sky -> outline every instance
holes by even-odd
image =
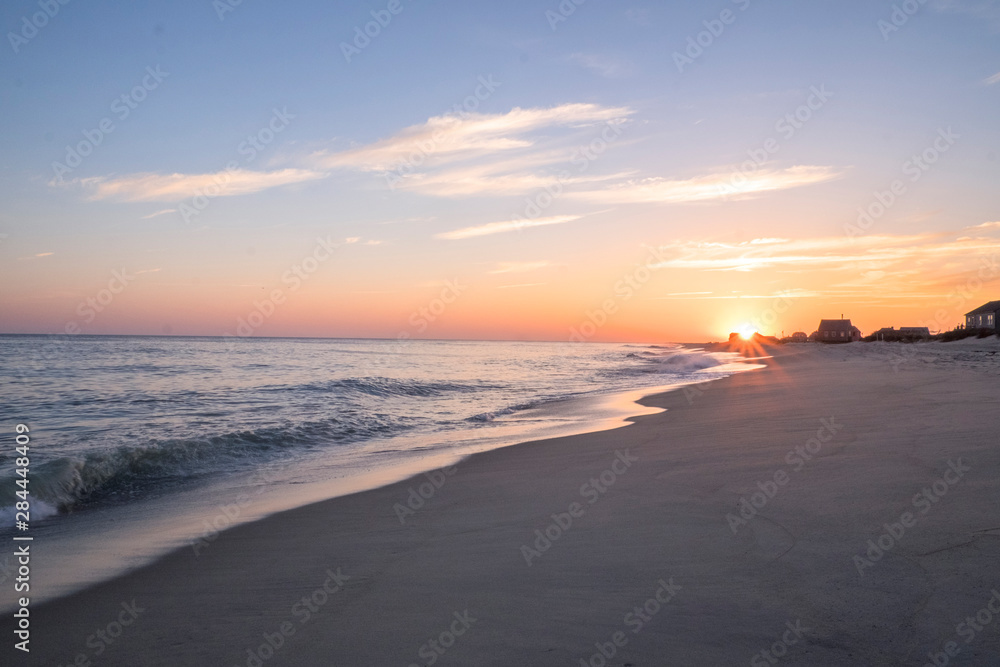
[[[0,332],[621,341],[707,341],[749,327],[770,335],[815,330],[820,318],[848,317],[866,333],[887,325],[953,329],[968,310],[1000,297],[1000,0],[627,2],[563,0],[480,3],[414,0],[355,2],[216,0],[131,3],[11,0],[0,7],[0,109]]]

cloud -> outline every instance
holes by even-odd
[[[18,260],[30,260],[52,256],[56,253],[53,252],[45,252],[41,253],[36,253],[38,254],[23,257],[19,257]]]
[[[494,274],[517,273],[535,271],[550,266],[550,262],[546,261],[537,261],[535,262],[502,262],[498,263],[497,268],[488,273]]]
[[[177,212],[177,209],[171,208],[163,209],[142,217],[140,218],[141,220],[150,219],[162,215]]]
[[[570,196],[580,199],[608,203],[676,203],[705,201],[737,196],[745,197],[761,193],[815,184],[835,179],[841,176],[842,172],[828,166],[807,166],[801,165],[779,170],[760,171],[738,184],[733,181],[732,172],[726,171],[688,179],[668,179],[656,177],[620,182],[609,187],[570,193]]]
[[[527,228],[567,223],[583,217],[578,215],[565,215],[542,218],[530,219],[515,219],[506,221],[494,222],[436,234],[436,238],[451,240],[458,240],[519,230]]]
[[[585,103],[572,103],[549,108],[513,108],[508,113],[494,114],[471,113],[463,117],[448,115],[431,117],[425,123],[408,127],[390,137],[365,145],[337,152],[319,151],[310,155],[310,161],[320,168],[354,168],[362,171],[381,172],[393,170],[407,164],[412,170],[430,163],[446,163],[478,156],[492,155],[535,146],[539,138],[530,135],[541,130],[558,127],[571,127],[620,119],[631,114],[631,110],[625,107],[607,107]]]
[[[324,177],[324,173],[303,169],[286,168],[278,171],[260,172],[240,169],[215,173],[195,174],[168,174],[142,173],[119,177],[94,177],[74,180],[70,183],[81,185],[90,192],[90,200],[110,199],[129,202],[152,201],[179,202],[199,194],[211,196],[233,196],[253,193],[280,186],[313,180]]]
[[[993,85],[1000,82],[1000,72],[999,72],[983,80],[984,85]]]
[[[1000,221],[994,221],[990,222],[986,222],[972,227],[968,227],[965,229],[985,229],[1000,228]]]
[[[299,157],[296,166],[272,171],[228,170],[216,173],[186,174],[140,173],[122,176],[105,176],[74,180],[95,200],[180,202],[200,194],[211,197],[244,195],[286,185],[327,178],[345,170],[364,173],[381,173],[390,188],[438,198],[502,197],[547,192],[551,195],[598,203],[648,203],[667,204],[751,197],[766,193],[825,182],[840,177],[842,171],[830,166],[801,165],[761,170],[746,178],[737,179],[731,166],[689,178],[639,174],[636,170],[602,173],[593,160],[582,157],[581,148],[599,139],[610,146],[620,138],[634,111],[626,106],[611,107],[588,103],[572,103],[546,108],[514,108],[505,113],[436,116],[374,142],[338,151],[318,151]],[[173,209],[164,209],[146,217],[162,215]]]
[[[669,258],[657,264],[655,268],[665,268],[710,271],[729,271],[752,272],[776,268],[784,273],[847,272],[854,276],[862,275],[881,288],[902,276],[931,275],[950,275],[978,269],[984,256],[1000,256],[1000,239],[960,237],[957,232],[904,235],[875,235],[852,238],[846,236],[790,240],[761,246],[751,243],[683,242],[660,248],[661,253]]]

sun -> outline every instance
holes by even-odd
[[[757,332],[753,326],[749,324],[743,324],[738,328],[738,332],[743,340],[751,340]]]

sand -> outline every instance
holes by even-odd
[[[987,343],[957,347],[888,345],[786,346],[777,350],[767,368],[642,401],[666,409],[614,430],[529,443],[472,456],[447,472],[312,505],[229,530],[198,555],[185,548],[135,572],[32,610],[31,661],[4,646],[4,664],[201,665],[635,665],[923,665],[935,654],[939,664],[1000,664],[1000,617],[986,606],[1000,611],[1000,559],[1000,347]],[[429,497],[411,513],[400,510],[420,487]]]

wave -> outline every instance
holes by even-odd
[[[667,353],[658,353],[645,351],[638,353],[627,353],[624,357],[633,363],[619,369],[621,373],[628,375],[658,373],[682,374],[695,372],[720,366],[726,363],[714,354],[696,350],[685,350],[677,351],[677,348],[660,348],[672,350]]]
[[[464,421],[486,423],[495,421],[498,417],[502,417],[517,412],[537,407],[538,402],[527,402],[492,411],[484,412],[467,418]]]
[[[394,434],[410,428],[414,420],[368,413],[362,418],[339,418],[290,426],[247,430],[200,438],[153,441],[141,446],[126,445],[76,456],[65,456],[32,466],[30,488],[32,512],[46,514],[65,513],[91,502],[129,500],[155,489],[264,462],[293,448],[303,449]],[[16,486],[13,474],[0,476],[0,518],[5,519],[13,510]]]
[[[334,393],[348,391],[382,397],[391,396],[438,396],[449,393],[471,393],[479,391],[500,388],[499,386],[486,383],[469,384],[449,382],[430,382],[414,380],[403,380],[381,377],[360,377],[354,378],[339,379],[294,386],[274,386],[265,388],[272,391],[301,391],[330,392]]]

